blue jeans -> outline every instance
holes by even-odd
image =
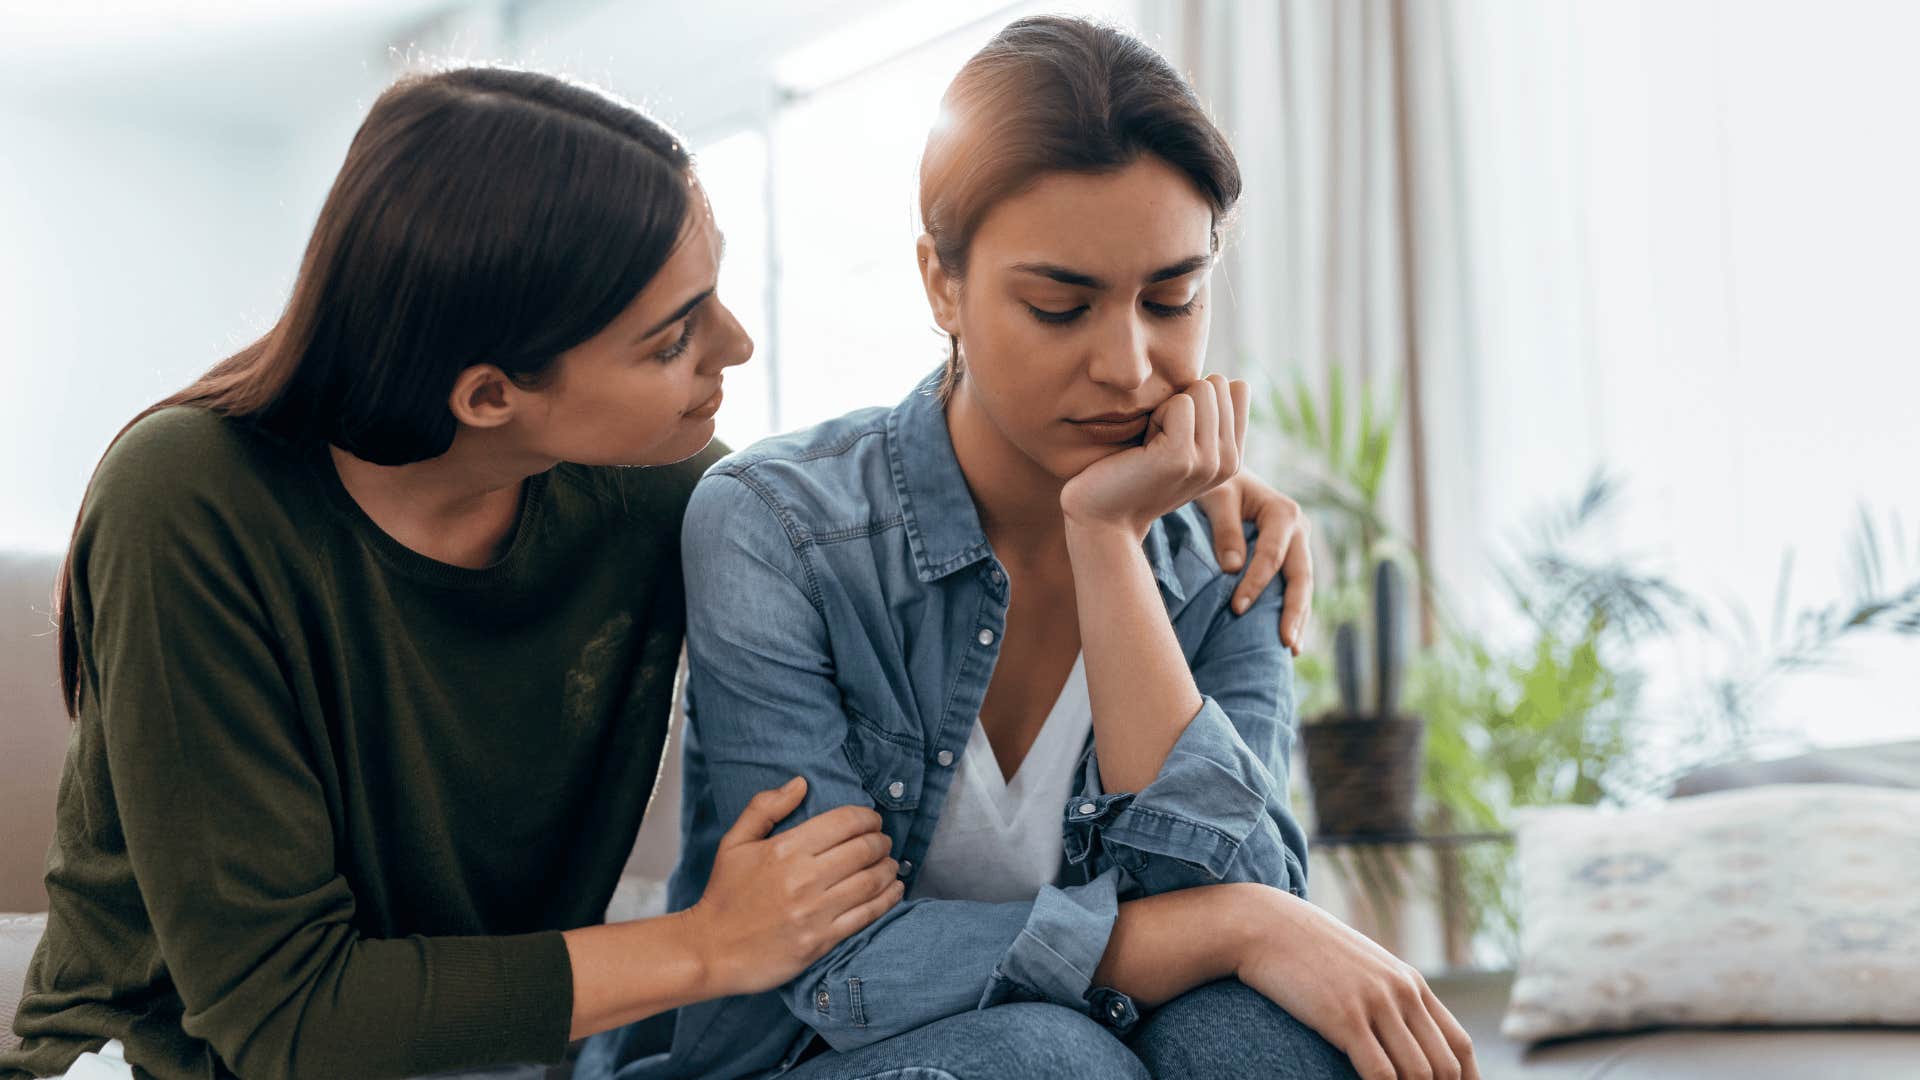
[[[782,1080],[1174,1080],[1262,1078],[1266,1080],[1351,1080],[1355,1074],[1346,1056],[1309,1028],[1238,980],[1223,980],[1190,991],[1147,1016],[1125,1040],[1082,1013],[1047,1003],[1014,1003],[958,1014],[845,1054],[829,1051],[794,1068]]]

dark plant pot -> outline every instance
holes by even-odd
[[[1307,768],[1317,822],[1317,832],[1326,837],[1416,833],[1415,802],[1423,770],[1425,721],[1419,716],[1376,717],[1333,714],[1306,725],[1302,732],[1307,754]]]

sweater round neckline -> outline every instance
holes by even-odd
[[[327,444],[322,443],[309,462],[335,510],[345,518],[349,526],[387,565],[408,576],[432,584],[453,587],[483,587],[511,580],[528,561],[545,499],[550,471],[531,475],[523,482],[510,540],[504,553],[488,566],[477,568],[459,566],[426,556],[395,539],[368,515],[343,484]]]

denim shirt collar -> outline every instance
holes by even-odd
[[[924,380],[893,409],[887,419],[887,455],[919,581],[928,584],[991,556],[992,551],[958,462],[937,388],[940,377],[938,371]],[[1152,523],[1143,546],[1156,580],[1172,599],[1184,602],[1187,592],[1175,569],[1176,546],[1164,518]]]

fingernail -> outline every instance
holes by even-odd
[[[1233,609],[1236,614],[1244,614],[1250,605],[1248,599],[1244,597],[1234,599]]]
[[[1243,563],[1243,558],[1238,552],[1229,552],[1222,561],[1223,569],[1230,571],[1235,571],[1239,570]]]

